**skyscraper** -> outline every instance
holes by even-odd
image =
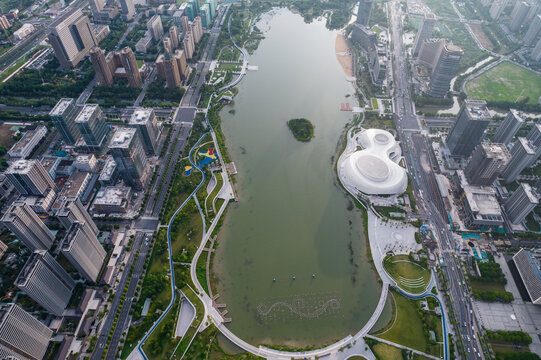
[[[513,31],[519,30],[525,22],[528,14],[530,10],[530,6],[527,2],[523,1],[517,1],[512,12],[511,17],[510,29]]]
[[[5,359],[22,359],[39,360],[43,359],[47,349],[49,341],[53,333],[49,328],[16,304],[12,303],[0,305],[0,358]]]
[[[49,114],[55,126],[61,135],[65,143],[72,146],[81,136],[81,135],[74,121],[78,113],[75,100],[71,98],[61,98]]]
[[[98,229],[92,218],[84,206],[81,202],[78,197],[73,196],[63,199],[61,203],[60,208],[57,212],[56,216],[65,228],[68,230],[75,221],[84,222],[92,231],[96,236],[99,232]]]
[[[112,86],[114,82],[112,72],[110,67],[106,60],[104,52],[100,47],[94,47],[90,52],[90,59],[96,74],[98,78],[98,85],[103,86]]]
[[[514,226],[522,222],[527,215],[536,207],[539,202],[536,194],[529,184],[525,183],[521,183],[518,189],[513,192],[512,196],[505,201],[504,205],[504,209],[509,220]]]
[[[134,111],[129,122],[129,126],[138,129],[143,141],[146,153],[150,155],[158,155],[158,139],[160,135],[160,130],[157,124],[157,118],[153,109],[151,108],[139,108]]]
[[[159,41],[163,35],[164,34],[163,27],[161,20],[161,18],[159,15],[155,15],[150,19],[148,20],[147,24],[147,28],[150,33],[155,41]]]
[[[75,121],[89,150],[92,151],[99,151],[104,144],[106,137],[107,139],[108,128],[103,116],[102,110],[98,104],[86,104],[78,115]]]
[[[511,157],[506,167],[502,173],[502,177],[503,177],[506,183],[510,183],[516,180],[520,174],[531,162],[535,161],[536,155],[536,150],[532,143],[525,138],[519,137],[513,146],[510,151]]]
[[[183,42],[183,48],[186,58],[187,59],[191,59],[193,56],[194,51],[195,47],[192,32],[188,31],[184,37]]]
[[[21,195],[45,196],[49,189],[57,189],[51,177],[40,162],[36,160],[23,160],[18,160],[12,163],[6,171],[5,175]]]
[[[523,39],[523,41],[524,45],[529,46],[533,46],[536,42],[540,32],[541,32],[541,14],[537,14],[533,19]]]
[[[510,155],[505,144],[488,143],[482,142],[477,146],[472,155],[467,166],[464,171],[464,173],[471,185],[488,186],[492,185],[496,178],[503,170],[507,164],[510,158]]]
[[[187,75],[186,71],[187,69],[186,57],[184,51],[182,50],[176,50],[173,56],[177,62],[177,65],[179,69],[180,73],[181,79],[185,79]]]
[[[104,9],[104,5],[103,0],[89,0],[89,4],[92,12],[93,17],[97,19],[100,18],[100,14],[103,10]]]
[[[186,34],[189,30],[189,20],[187,16],[183,16],[181,19],[181,29],[183,34]]]
[[[138,190],[144,188],[148,173],[148,167],[147,158],[144,149],[142,140],[137,128],[117,128],[109,145],[110,152],[116,162],[119,173],[123,179],[125,184],[133,187]]]
[[[164,55],[159,55],[156,61],[156,65],[158,73],[160,77],[166,80],[166,87],[171,89],[178,88],[181,83],[181,76],[176,59],[168,53]]]
[[[422,43],[426,40],[430,38],[433,31],[436,20],[434,14],[428,12],[424,17],[418,31],[413,47],[413,56],[417,56],[421,48]]]
[[[450,87],[450,82],[455,75],[461,58],[463,54],[462,48],[452,44],[445,44],[442,49],[442,51],[432,72],[429,88],[428,95],[432,97],[436,97],[443,98],[446,94]]]
[[[530,162],[527,166],[531,166],[541,155],[541,123],[535,123],[532,128],[527,135],[526,138],[532,145],[535,151],[535,156]]]
[[[143,86],[143,82],[140,74],[135,55],[130,47],[125,47],[120,51],[122,64],[126,72],[127,77],[129,86],[136,88]]]
[[[540,61],[541,59],[541,37],[537,42],[535,46],[532,50],[530,54],[530,56],[533,60],[538,61]]]
[[[200,9],[200,17],[202,24],[202,26],[207,28],[211,26],[212,21],[210,9],[208,4],[206,3],[202,5]]]
[[[368,26],[372,7],[372,0],[360,0],[358,7],[357,17],[356,22],[361,25]]]
[[[485,131],[491,120],[491,116],[486,106],[486,102],[482,100],[471,100],[467,99],[463,103],[457,117],[456,122],[446,138],[446,143],[452,155],[466,157],[470,155],[475,147],[479,144],[483,137]]]
[[[503,11],[507,6],[508,2],[508,0],[494,0],[490,8],[489,13],[492,19],[495,20],[499,19],[500,16]]]
[[[61,316],[71,297],[75,284],[68,274],[48,252],[44,250],[38,250],[33,253],[28,260],[19,274],[15,282],[16,286],[26,293],[48,311],[57,316]]]
[[[215,19],[214,18],[216,14],[217,2],[217,0],[207,0],[205,3],[209,5],[209,7],[211,15],[211,19]]]
[[[81,9],[74,8],[62,15],[51,24],[48,39],[61,66],[65,68],[75,67],[90,51],[90,49],[97,45],[91,25],[87,16],[83,15]]]
[[[193,35],[194,46],[201,40],[203,33],[203,31],[202,20],[200,16],[197,16],[193,21],[191,25],[191,31]]]
[[[89,281],[96,282],[100,271],[106,256],[106,252],[101,245],[92,229],[84,222],[75,221],[68,230],[61,246],[61,250],[64,255],[83,277]]]
[[[53,244],[55,237],[52,233],[29,205],[22,201],[17,200],[11,205],[1,219],[2,224],[16,235],[16,237],[26,245],[31,251],[40,250],[48,250]]]
[[[164,51],[165,53],[170,55],[172,52],[172,43],[170,38],[168,37],[164,37],[163,39],[163,43]]]
[[[174,25],[170,27],[169,32],[169,36],[171,40],[171,45],[173,50],[177,49],[179,45],[179,41],[178,28]]]
[[[524,122],[524,118],[523,113],[511,108],[507,115],[498,128],[492,140],[497,143],[509,144],[512,140]]]
[[[120,0],[121,7],[122,11],[122,15],[124,19],[131,20],[133,17],[135,13],[135,8],[133,2],[133,0]]]

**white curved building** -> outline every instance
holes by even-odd
[[[354,191],[372,195],[390,195],[399,194],[405,191],[407,187],[407,174],[405,169],[397,164],[401,157],[401,149],[391,133],[378,129],[363,129],[360,133],[354,134],[348,141],[348,145],[341,157],[339,164],[339,175],[344,185]],[[363,150],[357,150],[359,146]]]

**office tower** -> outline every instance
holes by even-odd
[[[121,7],[122,11],[122,15],[124,19],[131,20],[134,16],[135,12],[135,8],[133,2],[133,0],[120,0]]]
[[[415,39],[413,47],[413,56],[417,56],[421,48],[422,43],[426,40],[430,38],[433,31],[436,20],[434,14],[428,12],[424,17],[419,28],[419,30]]]
[[[540,269],[541,265],[537,257],[530,252],[521,248],[513,257],[513,260],[516,266],[518,273],[533,304],[541,304],[541,273]]]
[[[177,62],[177,64],[180,74],[181,79],[185,79],[186,77],[186,72],[187,66],[185,52],[182,50],[176,50],[173,56]]]
[[[498,143],[509,144],[512,140],[524,122],[524,118],[523,113],[511,108],[507,115],[498,128],[493,138],[493,142]]]
[[[164,61],[164,72],[166,80],[166,84],[167,88],[179,88],[181,81],[180,69],[178,68],[178,64],[176,60],[172,55],[166,54]]]
[[[106,256],[106,252],[98,240],[95,233],[91,229],[85,222],[75,221],[68,230],[61,246],[62,253],[86,280],[96,282],[100,271]]]
[[[50,25],[50,32],[48,36],[49,42],[52,46],[56,57],[62,67],[66,68],[75,67],[89,53],[90,49],[97,45],[91,25],[87,16],[83,15],[81,9],[73,8],[57,19]]]
[[[113,78],[113,74],[109,65],[106,60],[104,51],[98,47],[94,47],[90,52],[90,59],[96,74],[98,78],[98,85],[103,86],[112,86],[114,82]]]
[[[147,23],[147,28],[150,33],[155,41],[159,41],[163,35],[164,33],[160,15],[154,15]]]
[[[200,0],[189,0],[188,3],[187,9],[188,14],[187,14],[190,19],[191,20],[192,20],[197,16],[199,15],[200,11]],[[190,11],[193,15],[191,18],[190,15]]]
[[[450,87],[450,82],[455,75],[461,58],[463,54],[462,48],[452,44],[445,44],[442,49],[437,62],[432,72],[429,88],[428,95],[434,97],[443,98],[446,94]]]
[[[530,54],[530,57],[534,60],[538,62],[541,61],[541,38],[540,38],[533,49]]]
[[[193,36],[194,46],[200,41],[203,35],[203,31],[202,20],[200,16],[197,16],[193,21],[191,25],[191,31]]]
[[[208,0],[204,3],[208,4],[210,12],[211,18],[211,20],[215,18],[217,5],[217,0]]]
[[[364,26],[368,26],[369,24],[370,17],[372,6],[372,0],[360,0],[358,7],[357,17],[356,22],[357,23]]]
[[[527,134],[526,139],[530,142],[533,147],[535,151],[535,157],[529,162],[528,166],[534,165],[533,164],[541,155],[541,123],[535,123],[529,133]]]
[[[377,34],[373,31],[361,25],[355,23],[353,26],[352,35],[352,40],[358,43],[366,52],[370,52],[372,49],[377,47]]]
[[[89,0],[89,4],[94,18],[98,19],[100,18],[100,14],[103,10],[104,9],[104,5],[103,0]]]
[[[70,299],[75,284],[68,274],[48,252],[44,250],[36,250],[30,257],[16,279],[15,284],[18,287],[48,311],[57,316],[61,316]]]
[[[52,178],[39,161],[35,160],[25,160],[23,159],[13,162],[5,172],[5,175],[21,195],[40,196],[45,196],[48,192],[49,189],[57,190]]]
[[[173,50],[178,48],[179,44],[179,41],[178,28],[174,25],[170,27],[169,32],[169,37],[171,41],[171,45]]]
[[[471,185],[488,186],[492,185],[496,178],[503,170],[507,164],[510,158],[510,155],[505,144],[487,143],[482,142],[477,146],[472,155],[467,166],[463,172]]]
[[[188,19],[191,20],[192,20],[197,16],[196,12],[194,8],[195,5],[190,2],[188,2],[186,7],[185,9],[185,13]]]
[[[110,152],[114,159],[118,170],[126,185],[131,186],[138,190],[142,189],[146,180],[148,168],[147,158],[144,151],[143,142],[137,128],[117,128],[109,145]]]
[[[435,69],[441,53],[446,43],[446,39],[436,38],[425,39],[421,45],[418,55],[417,60],[419,64],[425,65],[429,67],[431,71]]]
[[[108,127],[105,121],[102,110],[98,104],[86,104],[76,118],[75,121],[88,148],[92,151],[99,151],[104,144],[108,131]]]
[[[191,59],[193,56],[194,51],[195,47],[193,39],[193,36],[191,31],[189,31],[185,36],[183,40],[183,48],[186,58],[187,59]]]
[[[49,341],[53,333],[49,328],[19,306],[13,303],[0,305],[0,358],[5,359],[22,359],[39,360],[43,359],[47,349]]]
[[[532,46],[536,43],[538,36],[541,31],[541,14],[537,14],[533,19],[523,39],[523,41],[524,45],[528,46]]]
[[[202,24],[202,26],[207,28],[211,26],[211,20],[212,22],[211,15],[209,5],[206,3],[202,5],[200,9],[200,17]]]
[[[190,30],[189,24],[189,20],[187,16],[183,16],[181,19],[181,25],[182,33],[185,34]]]
[[[526,183],[521,183],[519,187],[504,203],[504,209],[510,222],[514,225],[520,224],[524,219],[538,204],[538,200],[537,195],[530,185]]]
[[[169,56],[172,52],[172,48],[171,39],[168,37],[164,37],[163,40],[164,53],[169,54]]]
[[[467,157],[471,154],[474,148],[479,144],[483,137],[485,131],[491,120],[491,116],[486,106],[486,102],[482,100],[470,100],[468,99],[463,102],[454,125],[446,139],[446,143],[452,155]]]
[[[510,29],[513,31],[519,30],[525,22],[528,14],[530,10],[530,6],[527,2],[523,1],[517,1],[512,12],[511,17]]]
[[[65,143],[72,146],[81,136],[81,135],[74,121],[78,113],[75,100],[71,98],[61,98],[49,114],[53,123],[61,135]]]
[[[522,171],[532,163],[536,158],[536,150],[532,143],[525,138],[519,137],[513,146],[510,151],[511,157],[506,167],[502,173],[502,177],[503,177],[506,183],[510,183],[516,180]]]
[[[507,6],[508,0],[494,0],[490,8],[489,13],[492,19],[495,20],[499,19],[500,16],[503,11]]]
[[[48,250],[53,244],[55,237],[52,233],[29,205],[22,201],[18,200],[11,204],[10,206],[0,221],[1,221],[3,225],[16,235],[16,237],[26,245],[31,251],[40,250]]]
[[[158,141],[160,134],[160,130],[157,122],[157,118],[153,109],[151,108],[139,108],[134,110],[129,122],[129,126],[133,128],[137,128],[142,138],[144,147],[147,154],[152,155],[157,155],[159,146]]]
[[[136,59],[135,55],[130,47],[125,47],[120,51],[121,61],[124,68],[128,79],[128,83],[130,87],[139,88],[137,87],[142,87],[143,83],[139,70]]]
[[[74,222],[84,222],[92,231],[96,236],[99,232],[98,229],[92,218],[84,206],[81,202],[78,197],[72,196],[66,198],[62,200],[60,207],[56,215],[59,220],[66,229],[69,229]]]

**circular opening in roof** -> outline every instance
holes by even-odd
[[[388,135],[383,133],[379,133],[375,135],[375,141],[379,144],[383,145],[389,143],[390,140]]]
[[[382,182],[388,178],[389,174],[389,167],[384,161],[373,155],[363,155],[358,158],[356,162],[356,166],[359,172],[363,175],[369,179],[373,181]]]

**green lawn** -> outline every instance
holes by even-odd
[[[541,75],[540,75],[509,62],[504,62],[485,72],[476,78],[466,84],[466,90],[470,98],[481,99],[494,102],[503,101],[513,102],[524,101],[526,98],[530,104],[536,104],[538,99],[541,94]]]
[[[376,358],[376,359],[383,360],[389,360],[402,359],[402,354],[401,349],[395,347],[384,343],[380,343],[376,345],[372,349],[375,354]]]
[[[451,4],[449,0],[424,0],[425,3],[436,15],[444,17],[456,18],[458,17]]]
[[[398,283],[400,287],[409,292],[416,293],[422,293],[430,280],[430,271],[413,262],[409,261],[407,255],[398,255],[386,258],[383,264],[385,269],[393,278]]]
[[[213,209],[213,204],[214,200],[218,193],[221,189],[223,185],[223,181],[222,174],[220,173],[216,173],[215,176],[217,183],[216,185],[207,199],[206,206],[207,210],[209,210]]]

